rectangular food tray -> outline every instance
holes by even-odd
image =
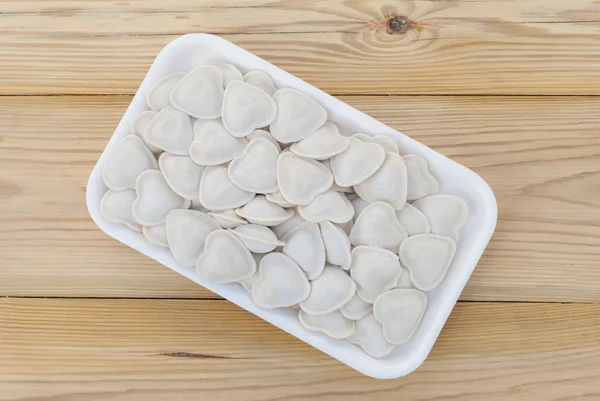
[[[373,378],[388,379],[407,375],[419,367],[425,360],[491,237],[497,221],[497,204],[492,190],[482,178],[469,169],[449,159],[426,146],[393,129],[247,51],[217,36],[206,34],[190,34],[179,37],[167,45],[158,55],[89,177],[86,196],[89,213],[100,229],[110,236],[203,286],[360,372]],[[323,334],[310,331],[301,326],[295,310],[268,310],[258,307],[242,287],[235,284],[218,285],[202,282],[193,269],[183,267],[176,262],[167,249],[150,244],[143,235],[124,226],[108,222],[100,213],[100,202],[107,189],[102,180],[102,171],[108,156],[124,136],[129,134],[133,118],[147,108],[145,98],[149,89],[165,75],[175,72],[187,72],[207,61],[216,61],[234,64],[243,73],[257,69],[267,72],[277,87],[291,87],[310,95],[326,109],[330,120],[339,126],[340,132],[347,135],[358,132],[389,135],[398,142],[401,154],[413,153],[422,156],[428,163],[432,173],[440,183],[440,193],[456,195],[465,200],[469,208],[469,218],[461,230],[456,254],[444,280],[435,290],[428,292],[428,307],[418,330],[408,343],[396,347],[390,355],[381,359],[370,357],[358,347],[342,340],[334,340]]]

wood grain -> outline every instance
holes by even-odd
[[[3,1],[0,7],[0,94],[39,94],[60,93],[97,94],[130,94],[134,92],[158,51],[176,36],[190,32],[216,33],[329,92],[338,94],[600,94],[600,4],[593,0],[484,0],[454,1],[450,0],[358,1],[333,0],[314,2],[307,1],[175,0],[169,2],[134,0],[125,2],[101,1],[32,0],[28,1]],[[395,16],[403,19],[400,32],[390,31],[389,22]]]
[[[387,97],[347,96],[343,100],[475,170],[489,182],[497,195],[500,216],[496,233],[462,296],[462,300],[485,300],[571,302],[600,300],[600,160],[600,106],[594,97],[529,97],[405,96]],[[85,186],[88,175],[131,99],[126,96],[61,96],[57,97],[4,97],[0,99],[0,229],[0,296],[137,297],[215,297],[207,291],[104,235],[89,218],[85,206]]]
[[[0,316],[4,317],[0,331],[0,401],[96,401],[233,400],[382,400],[423,400],[550,401],[597,400],[600,396],[600,305],[573,305],[459,303],[426,362],[414,373],[402,379],[384,381],[367,378],[265,322],[225,301],[77,300],[0,299]]]
[[[596,401],[600,399],[600,102],[600,2],[594,0],[216,0],[2,0],[0,12],[0,401],[162,401],[166,400],[345,401],[373,400],[500,401]],[[458,303],[427,361],[418,371],[401,380],[377,381],[366,377],[103,234],[91,221],[85,207],[85,187],[88,175],[160,48],[188,31],[218,34],[283,68],[478,172],[489,182],[497,195],[500,216],[496,233],[461,297],[462,301],[506,301]],[[401,31],[393,32],[388,24],[394,18]]]

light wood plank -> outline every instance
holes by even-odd
[[[76,300],[2,299],[0,305],[0,400],[22,401],[43,400],[77,401],[108,400],[119,401],[208,400],[319,400],[326,401],[375,399],[380,400],[440,400],[533,401],[598,400],[600,394],[600,305],[459,303],[427,361],[414,373],[402,379],[384,381],[367,378],[267,323],[224,301]]]
[[[406,0],[391,3],[385,0],[353,1],[333,0],[314,2],[303,1],[179,0],[169,2],[136,0],[125,2],[101,1],[34,0],[2,2],[0,17],[0,66],[0,94],[84,93],[133,93],[159,50],[178,35],[190,32],[216,33],[331,93],[342,94],[366,93],[375,94],[600,94],[600,4],[593,0],[488,0],[454,1]],[[388,22],[392,16],[406,16],[408,29],[401,33],[390,32]]]
[[[178,35],[184,32],[191,32],[200,27],[209,32],[250,34],[254,33],[317,32],[360,32],[362,28],[379,28],[376,24],[391,16],[402,15],[422,22],[421,33],[438,19],[487,22],[491,24],[508,23],[540,24],[551,23],[566,24],[593,23],[600,14],[600,7],[593,0],[573,0],[567,5],[559,0],[479,0],[465,1],[441,0],[433,2],[426,0],[404,0],[392,5],[382,0],[334,0],[316,1],[288,0],[284,2],[273,0],[172,0],[167,8],[162,0],[132,0],[125,2],[117,2],[106,0],[84,1],[78,0],[4,0],[2,4],[3,17],[2,26],[9,33],[100,34],[127,34],[148,35],[157,33]],[[438,29],[453,27],[449,24],[434,27]],[[496,11],[492,19],[491,11]]]
[[[600,186],[600,118],[598,102],[593,98],[571,97],[375,97],[353,96],[343,100],[475,170],[489,182],[498,197],[500,215],[496,234],[462,295],[463,300],[594,301],[600,300]],[[5,97],[0,99],[0,229],[0,295],[19,296],[174,297],[214,297],[211,293],[106,236],[89,219],[85,206],[85,184],[89,173],[131,98],[127,97],[79,97]]]

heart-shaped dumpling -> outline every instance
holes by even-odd
[[[386,157],[386,153],[382,147],[375,143],[364,143],[354,138],[349,138],[349,147],[343,152],[333,157],[330,162],[334,177],[337,184],[343,187],[347,187],[357,185],[374,175],[384,163]]]
[[[456,250],[456,246],[454,242],[451,238],[430,234],[420,234],[408,238],[399,248],[399,254],[403,265],[407,267],[410,272],[410,277],[413,284],[418,288],[424,291],[429,291],[438,286],[446,274]]]
[[[189,149],[190,156],[195,163],[202,165],[219,165],[230,161],[243,153],[248,143],[246,139],[233,137],[225,128],[223,124],[220,120],[215,120],[203,124],[198,132],[197,131],[194,139]]]
[[[328,190],[331,186],[333,182],[333,177],[331,173],[327,168],[317,161],[310,159],[300,157],[289,151],[284,151],[279,156],[277,167],[277,174],[279,189],[285,199],[290,202],[297,205],[307,205],[318,195]]]
[[[222,125],[222,120],[220,119],[195,119],[193,126],[194,139],[197,139],[200,135],[201,131],[204,126],[205,125],[209,123],[220,123],[221,127]]]
[[[172,105],[183,112],[193,117],[203,119],[215,119],[221,117],[221,110],[224,94],[223,75],[219,69],[212,65],[205,64],[193,70],[183,77],[171,92],[170,99]]]
[[[450,237],[456,242],[458,239],[460,229],[464,224],[468,217],[468,207],[464,200],[452,195],[439,194],[420,199],[412,204],[423,213],[429,222],[433,234]]]
[[[346,318],[338,311],[334,311],[331,313],[323,315],[310,315],[301,310],[298,316],[302,326],[309,330],[324,333],[330,337],[336,339],[344,339],[348,337],[353,333],[355,325],[354,321]]]
[[[153,154],[156,155],[162,152],[162,149],[156,147],[149,143],[144,140],[144,133],[146,128],[152,120],[159,113],[155,111],[145,111],[137,115],[132,122],[131,127],[131,132],[135,135],[141,138],[144,143]]]
[[[396,211],[396,216],[398,221],[406,230],[409,236],[420,234],[429,234],[431,230],[429,222],[425,216],[421,211],[410,204],[407,203],[402,209]]]
[[[162,247],[168,248],[168,243],[166,231],[166,224],[163,224],[155,226],[143,226],[143,234],[148,241],[152,244]]]
[[[357,139],[364,143],[376,143],[382,146],[386,152],[390,152],[399,153],[399,148],[397,142],[392,138],[388,136],[384,135],[376,135],[374,136],[362,133],[358,133],[351,136]]]
[[[352,298],[356,291],[356,285],[350,276],[343,270],[336,266],[330,265],[326,265],[322,273],[315,279],[311,281],[311,290],[310,294],[306,300],[300,302],[301,309],[308,314],[313,315],[322,315],[330,313],[342,307]]]
[[[188,155],[190,146],[194,137],[192,121],[188,115],[178,110],[171,106],[169,106],[157,114],[150,122],[147,126],[144,132],[144,140],[154,146],[170,153],[178,155]]]
[[[323,160],[328,159],[342,152],[348,148],[349,144],[348,138],[341,135],[337,126],[331,122],[327,122],[321,127],[307,137],[291,145],[290,150],[294,153],[300,156],[317,160]]]
[[[277,89],[270,77],[264,72],[260,70],[254,70],[249,72],[244,75],[244,81],[261,89],[271,96],[275,93]]]
[[[248,224],[248,222],[237,214],[234,210],[230,209],[231,210],[225,210],[221,212],[209,212],[208,214],[216,220],[220,225],[224,229],[232,229],[242,225]]]
[[[236,235],[229,231],[225,230],[217,230],[210,233],[206,238],[204,251],[197,260],[196,267],[196,271],[200,279],[209,283],[222,284],[242,281],[255,273],[257,268],[255,261],[250,252]]]
[[[241,81],[233,81],[227,87],[225,91],[222,110],[223,124],[232,135],[236,137],[244,137],[252,133],[255,129],[265,127],[273,122],[277,114],[277,107],[273,99],[265,92],[257,87]]]
[[[289,257],[284,254],[277,252],[273,252],[264,256],[260,262],[259,271],[259,276],[252,287],[251,295],[255,303],[261,307],[271,309],[282,307],[290,307],[306,299],[310,293],[310,285],[302,269]]]
[[[356,196],[356,197],[350,200],[354,210],[354,219],[352,220],[356,221],[360,215],[370,204],[370,203],[364,200],[358,196]]]
[[[275,146],[267,140],[258,138],[251,141],[246,147],[243,153],[233,159],[228,168],[228,173],[231,180],[235,185],[249,192],[266,193],[278,192],[277,175],[277,163],[279,152]]]
[[[324,269],[326,257],[324,244],[317,223],[305,222],[289,230],[283,237],[282,240],[285,244],[282,251],[296,262],[305,273],[310,281],[318,277]]]
[[[264,195],[258,195],[244,206],[235,210],[237,214],[252,223],[267,226],[275,226],[289,219],[294,215],[294,211],[290,209],[285,209],[267,200]]]
[[[333,183],[330,189],[335,191],[342,192],[349,194],[354,194],[355,192],[353,187],[351,186],[347,187],[343,187],[334,182]],[[327,159],[320,162],[330,171],[333,174],[331,167],[331,159]]]
[[[165,223],[166,217],[171,210],[178,209],[188,209],[192,201],[183,198],[175,193],[169,186],[161,172],[156,170],[148,170],[141,174],[136,181],[136,187],[137,197],[132,206],[133,217],[141,224],[147,226],[159,225]]]
[[[427,296],[421,291],[414,289],[395,289],[382,294],[375,302],[373,307],[374,317],[383,325],[383,334],[387,341],[395,345],[400,345],[405,343],[411,339],[418,328],[427,307]]]
[[[178,209],[170,211],[166,218],[166,230],[169,247],[176,261],[186,267],[194,267],[198,258],[205,248],[205,241],[209,234],[222,228],[212,217],[205,213],[192,210]]]
[[[267,193],[266,195],[266,199],[271,202],[276,204],[284,208],[291,208],[296,206],[296,205],[292,203],[287,201],[283,196],[280,191],[275,191],[277,192]]]
[[[146,98],[147,103],[150,108],[155,111],[160,111],[171,105],[170,96],[173,90],[185,75],[184,73],[176,72],[166,76],[156,83],[148,92]]]
[[[339,227],[329,221],[325,221],[319,224],[326,253],[326,261],[331,264],[339,266],[346,270],[350,269],[351,257],[351,245],[347,234]]]
[[[395,286],[402,272],[400,263],[397,255],[384,249],[365,246],[357,246],[352,251],[352,259],[350,271],[353,280],[356,282],[358,295],[365,301],[373,304],[379,295]]]
[[[248,224],[239,226],[232,230],[244,243],[251,252],[257,254],[264,254],[273,251],[276,247],[284,245],[268,227],[254,224]]]
[[[366,302],[356,294],[341,308],[340,307],[340,312],[347,318],[353,320],[359,320],[371,313],[373,309],[371,304]]]
[[[299,141],[307,137],[313,133],[327,121],[327,113],[323,107],[313,98],[297,90],[290,88],[283,88],[278,90],[272,95],[277,105],[277,115],[270,127],[271,133],[278,142],[285,143],[290,143]]]
[[[173,191],[184,198],[191,200],[197,199],[199,195],[200,182],[204,167],[197,164],[188,156],[183,156],[173,155],[167,152],[163,152],[158,161],[159,167],[163,174],[165,179]]]
[[[429,173],[427,163],[424,159],[419,156],[412,154],[403,156],[407,169],[408,184],[407,191],[407,198],[410,202],[427,196],[436,194],[438,191],[438,184],[436,179]]]
[[[230,82],[235,81],[244,81],[244,78],[241,72],[234,65],[226,63],[218,62],[210,62],[206,65],[211,65],[219,69],[223,76],[223,84],[225,88]]]
[[[207,166],[203,172],[200,185],[199,198],[201,203],[208,209],[214,211],[219,211],[237,208],[243,206],[249,202],[255,197],[255,193],[246,191],[234,185],[229,178],[226,166]]]
[[[365,208],[356,221],[349,237],[352,244],[356,246],[361,245],[365,245],[383,248],[393,252],[396,252],[401,243],[407,238],[407,233],[403,226],[397,221],[395,211],[389,204],[382,202],[375,202]]]
[[[343,193],[331,190],[325,192],[316,196],[313,201],[306,205],[297,207],[299,212],[305,220],[318,223],[327,220],[336,223],[344,223],[352,220],[354,214],[354,210],[350,202]]]
[[[141,231],[142,227],[133,216],[132,211],[132,206],[137,196],[136,191],[132,189],[128,189],[120,191],[115,191],[109,189],[102,198],[100,208],[102,214],[105,219],[113,223],[124,224],[136,231]]]
[[[415,288],[410,278],[410,273],[407,268],[403,267],[401,268],[402,272],[396,284],[395,288],[404,289],[411,289]]]
[[[141,173],[147,170],[158,169],[158,165],[154,156],[147,148],[139,137],[133,135],[129,135],[124,137],[114,150],[109,154],[103,170],[103,181],[109,188],[118,191],[134,188],[136,180]]]
[[[399,154],[387,151],[384,163],[375,174],[353,187],[357,194],[366,201],[371,203],[379,201],[387,202],[396,210],[400,210],[406,204],[407,196],[407,173],[406,166],[403,159]]]
[[[294,215],[289,219],[277,225],[272,227],[272,229],[278,238],[283,238],[290,230],[299,225],[305,222],[305,220],[298,213],[296,208]]]
[[[246,135],[246,139],[249,141],[260,138],[268,140],[270,142],[277,148],[278,152],[281,152],[281,147],[279,144],[272,136],[268,131],[261,129],[257,129],[247,136]]]
[[[392,352],[394,346],[387,341],[383,334],[383,327],[379,321],[378,322],[372,313],[355,322],[355,329],[351,336],[347,337],[347,341],[360,346],[366,353],[375,358],[381,358]]]

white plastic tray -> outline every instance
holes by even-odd
[[[492,190],[482,178],[472,171],[320,90],[239,47],[219,37],[206,34],[191,34],[177,38],[163,49],[157,57],[89,177],[86,196],[89,213],[99,228],[112,237],[181,274],[364,374],[376,378],[384,379],[395,378],[408,374],[418,368],[426,358],[492,235],[497,221],[497,205]],[[218,285],[202,282],[193,269],[181,267],[171,256],[168,250],[150,244],[143,236],[121,225],[111,223],[104,219],[100,212],[100,200],[107,189],[102,180],[102,170],[109,154],[123,137],[131,132],[129,128],[132,120],[137,114],[146,109],[145,98],[147,91],[162,77],[170,73],[180,71],[186,72],[206,61],[219,61],[234,64],[244,73],[254,69],[260,69],[268,73],[278,87],[292,87],[304,92],[316,99],[327,111],[330,119],[339,126],[342,133],[349,134],[359,132],[390,135],[399,143],[401,154],[415,153],[426,159],[440,184],[440,192],[459,196],[466,201],[469,207],[470,217],[461,231],[456,254],[448,273],[440,286],[428,293],[428,307],[421,324],[414,336],[408,343],[396,347],[392,353],[383,359],[376,359],[369,356],[356,346],[344,341],[331,339],[324,335],[306,330],[299,322],[296,311],[286,310],[266,310],[257,306],[242,287],[234,284]]]

